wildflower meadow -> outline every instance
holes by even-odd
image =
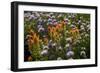
[[[66,60],[83,59],[89,59],[90,57],[90,14],[78,13],[71,13],[53,12],[48,12],[30,11],[24,11],[24,60],[25,62],[32,61],[42,61],[59,60]]]

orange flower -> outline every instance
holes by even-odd
[[[65,22],[63,21],[60,22],[62,28],[63,27],[65,26]]]
[[[61,24],[57,24],[55,28],[56,28],[57,32],[61,27]]]
[[[51,26],[48,26],[48,31],[52,30],[51,29]]]
[[[65,24],[65,22],[63,21],[61,21],[61,24]]]
[[[28,61],[32,61],[32,57],[30,55],[28,58]]]
[[[47,46],[48,42],[48,38],[46,36],[44,39],[44,42]]]
[[[29,31],[30,35],[33,35],[34,33],[34,31],[32,29]]]
[[[72,29],[71,28],[70,33],[74,40],[75,39],[79,36],[79,29],[76,27]]]
[[[72,31],[70,32],[75,33],[75,32],[79,33],[79,32],[78,28],[74,27],[76,28],[70,30]]]
[[[40,45],[39,44],[39,37],[40,36],[36,35],[36,32],[33,37],[35,38],[33,38],[34,44]]]
[[[32,49],[33,41],[32,39],[28,39],[27,41],[29,46],[29,49]]]

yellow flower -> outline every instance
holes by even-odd
[[[74,29],[73,27],[70,31],[70,33],[74,40],[75,39],[78,37],[79,37],[79,30],[76,26]]]

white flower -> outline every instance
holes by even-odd
[[[27,35],[26,38],[27,39],[31,38],[31,36],[29,35]]]
[[[81,47],[81,50],[86,50],[86,48],[85,47]]]
[[[71,18],[71,15],[69,15],[68,18]]]
[[[86,22],[85,18],[84,20],[83,18],[83,22]]]
[[[54,16],[50,17],[54,19],[56,17]]]
[[[49,49],[48,46],[43,46],[43,49]]]
[[[81,51],[80,54],[83,58],[87,58],[86,53],[85,51]]]
[[[52,45],[53,47],[56,46],[56,43],[53,43]]]
[[[66,21],[68,21],[68,18],[63,19]]]
[[[50,40],[49,43],[52,43],[52,40]]]
[[[62,14],[60,14],[59,13],[58,18],[62,17]]]
[[[41,12],[38,14],[42,15],[44,13]]]
[[[62,47],[60,46],[57,48],[60,50],[62,50]]]
[[[85,26],[87,24],[83,23],[81,24]]]
[[[70,38],[66,38],[66,41],[72,41],[72,38],[68,37]]]
[[[48,54],[48,50],[43,50],[41,53],[41,55],[47,55]]]
[[[84,32],[79,35],[84,36]]]
[[[44,28],[42,27],[41,27],[37,30],[39,31],[37,32],[44,31]]]
[[[90,28],[90,25],[87,25],[87,28]]]
[[[76,43],[80,43],[80,40],[77,39],[75,43],[76,45]]]
[[[83,38],[81,37],[80,35],[78,38],[79,40]]]
[[[85,37],[88,37],[89,35],[90,34],[85,34]]]
[[[50,12],[52,13],[50,13],[48,14],[53,15],[53,12]]]
[[[72,28],[75,28],[76,26],[72,24],[71,25],[70,27]]]
[[[74,18],[76,16],[74,14],[70,17]]]
[[[84,28],[84,26],[82,25],[79,27]]]
[[[86,55],[86,52],[84,51],[82,51],[81,50],[80,55]]]
[[[82,25],[80,26],[81,30],[85,30],[84,26]]]
[[[34,15],[30,15],[29,19],[34,19],[35,16]]]
[[[89,24],[89,21],[86,21],[87,24]]]
[[[40,14],[37,12],[34,14],[38,17],[40,17]]]
[[[60,57],[58,57],[57,60],[62,60],[62,58]]]
[[[46,17],[50,17],[50,14],[45,14]]]
[[[78,23],[79,25],[81,22],[81,20],[79,20]]]
[[[71,44],[66,44],[65,46],[67,49],[70,45]]]
[[[37,27],[38,29],[43,27],[41,26],[43,25],[38,25]]]
[[[82,15],[80,18],[81,19],[83,19]]]
[[[81,30],[86,30],[83,28],[85,27],[81,28]]]
[[[24,17],[28,17],[32,14],[28,12],[29,13],[24,13]]]
[[[67,29],[65,32],[65,34],[68,34],[69,33]],[[67,38],[66,37],[66,39],[67,39]]]
[[[69,26],[71,23],[69,19],[68,24]]]
[[[50,22],[53,20],[50,18],[47,20]]]

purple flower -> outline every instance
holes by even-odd
[[[72,51],[68,51],[66,54],[67,59],[68,58],[72,58],[74,56],[74,52]]]
[[[52,48],[52,43],[53,43],[51,39],[48,44],[48,47],[51,48]]]
[[[81,20],[78,20],[78,24],[81,24]]]
[[[48,22],[51,22],[53,20],[50,18],[49,17]]]
[[[52,23],[55,25],[56,25],[59,23],[57,22]]]
[[[40,28],[42,28],[42,25],[37,25],[38,30]]]

